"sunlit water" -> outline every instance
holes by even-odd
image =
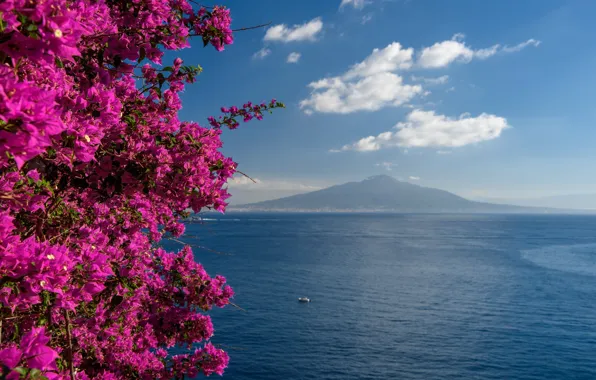
[[[195,248],[196,255],[210,273],[224,274],[236,290],[235,302],[247,312],[230,307],[212,313],[217,333],[212,341],[225,345],[231,356],[230,366],[224,376],[232,379],[596,379],[596,216],[384,215],[331,215],[233,214],[226,216],[208,216],[214,220],[188,225],[186,241],[228,254],[222,255]],[[302,305],[296,299],[301,296],[311,297],[312,303]]]

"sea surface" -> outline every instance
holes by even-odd
[[[596,379],[596,216],[526,215],[298,214],[238,214],[207,216],[203,222],[188,224],[184,241],[211,249],[194,248],[196,256],[210,273],[225,275],[236,292],[234,302],[246,311],[231,307],[212,312],[216,332],[212,342],[224,345],[232,358],[224,379],[417,379]],[[302,304],[296,300],[303,295],[312,299],[310,304]]]

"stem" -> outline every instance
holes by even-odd
[[[246,174],[241,171],[236,169],[236,172],[242,175],[252,181],[252,182],[256,184],[258,182]]]
[[[248,312],[246,310],[239,306],[234,303],[230,302],[229,303],[230,305],[244,312]]]
[[[69,368],[70,376],[71,380],[75,380],[75,377],[73,363],[73,356],[72,341],[70,323],[70,317],[67,309],[64,313],[65,314],[66,326],[66,332],[68,343],[69,350],[68,354],[69,358]]]
[[[249,27],[245,27],[237,29],[233,29],[232,32],[242,31],[255,29],[260,28],[267,26],[271,24],[271,22],[267,23],[254,26]]]
[[[0,345],[2,342],[2,334],[3,320],[4,319],[0,318]]]

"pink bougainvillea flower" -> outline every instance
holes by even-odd
[[[0,372],[8,379],[41,375],[49,379],[163,379],[222,374],[229,361],[228,354],[210,344],[215,329],[208,310],[228,305],[234,293],[222,275],[209,276],[188,245],[173,253],[158,247],[162,238],[183,236],[187,214],[207,209],[223,212],[228,204],[227,181],[235,174],[237,164],[221,152],[222,127],[237,129],[241,120],[261,119],[264,113],[284,105],[276,101],[221,107],[221,116],[207,118],[208,126],[179,120],[180,92],[200,74],[199,66],[187,66],[177,57],[170,66],[161,66],[164,51],[188,47],[191,35],[200,37],[205,45],[220,51],[233,42],[230,11],[224,7],[196,8],[187,0],[81,1],[51,0],[40,1],[0,0],[0,60],[0,309]],[[172,346],[187,350],[180,355],[169,355]]]

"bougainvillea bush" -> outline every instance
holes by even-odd
[[[284,105],[276,101],[221,109],[222,116],[209,118],[206,126],[180,121],[177,116],[181,106],[179,95],[185,84],[194,81],[201,67],[184,66],[180,58],[162,65],[163,51],[185,48],[194,40],[220,51],[233,42],[229,10],[222,7],[204,7],[181,0],[0,0],[0,378],[142,379],[191,377],[201,374],[223,374],[229,355],[209,342],[215,328],[205,311],[228,304],[233,293],[223,276],[210,277],[187,246],[178,252],[168,252],[158,246],[161,239],[184,234],[183,217],[207,209],[224,210],[227,198],[226,181],[236,172],[236,163],[221,154],[221,127],[237,128],[239,120],[261,119],[264,112]]]

